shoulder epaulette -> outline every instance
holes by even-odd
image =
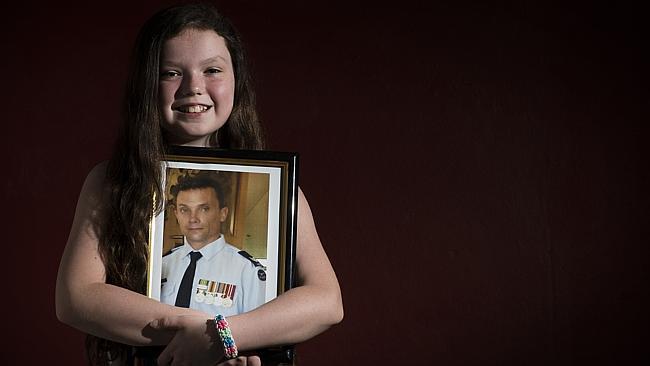
[[[266,267],[264,266],[251,255],[247,252],[242,250],[237,253],[239,254],[253,263],[257,269],[257,276],[260,281],[266,281]]]
[[[242,250],[237,253],[241,255],[250,261],[257,267],[259,267],[265,270],[267,268],[258,261],[251,255],[247,252],[243,250]]]
[[[161,256],[164,257],[168,255],[173,253],[175,251],[183,246],[182,244],[180,245],[179,245],[173,248],[166,253]]]

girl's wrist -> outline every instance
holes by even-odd
[[[224,351],[224,355],[226,359],[232,359],[237,357],[238,353],[237,347],[228,323],[225,317],[221,314],[217,314],[214,318],[214,324],[220,341],[223,347]]]

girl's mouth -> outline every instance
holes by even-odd
[[[206,111],[212,108],[212,106],[200,105],[183,105],[185,106],[180,106],[174,109],[177,111],[184,113],[201,113]]]

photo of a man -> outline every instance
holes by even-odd
[[[171,187],[173,212],[183,238],[183,243],[162,256],[161,288],[160,301],[168,304],[201,310],[209,314],[219,314],[229,316],[252,310],[265,302],[265,288],[266,274],[264,266],[247,253],[226,242],[221,229],[229,214],[223,188],[220,183],[209,174],[200,174],[179,176],[178,183]]]

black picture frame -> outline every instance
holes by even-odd
[[[165,207],[151,219],[149,231],[149,259],[147,275],[147,296],[161,301],[161,285],[166,279],[161,278],[163,258],[175,246],[182,247],[184,238],[173,214],[173,186],[186,177],[209,174],[224,183],[227,200],[232,208],[221,227],[222,236],[229,242],[234,241],[237,248],[251,252],[254,260],[263,265],[266,272],[265,303],[295,286],[295,258],[297,227],[298,183],[297,178],[298,154],[293,152],[249,150],[235,150],[174,146],[167,149],[163,162],[161,182],[164,192]],[[261,350],[257,352],[263,359],[263,365],[293,365],[294,349],[291,345]],[[248,201],[257,202],[252,209]]]

